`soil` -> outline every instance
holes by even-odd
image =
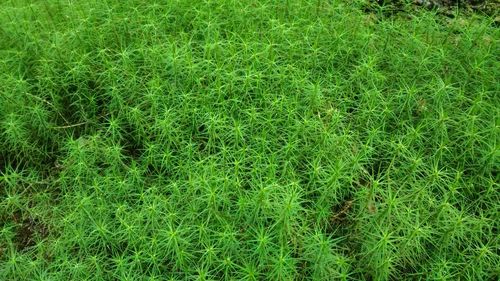
[[[16,237],[15,237],[17,249],[21,251],[33,246],[36,244],[36,236],[43,238],[47,237],[48,233],[48,227],[37,219],[30,217],[24,218],[20,212],[16,212],[13,216],[13,220],[18,226],[16,230]]]

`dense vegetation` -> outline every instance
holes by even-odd
[[[267,1],[247,0],[201,1],[19,1],[1,1],[0,19],[0,280],[363,280],[495,280],[499,275],[499,147],[500,95],[499,31],[492,16],[470,15],[444,18],[429,10],[390,15],[362,10],[363,4],[340,1]]]

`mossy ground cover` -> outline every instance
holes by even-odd
[[[424,9],[407,14],[364,13],[361,4],[344,1],[266,1],[244,0],[204,1],[18,1],[2,1],[0,16],[0,280],[495,280],[499,274],[499,145],[500,97],[499,32],[493,16],[471,15],[446,18]]]

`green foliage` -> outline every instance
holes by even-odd
[[[338,1],[232,1],[20,1],[5,1],[0,10],[0,280],[448,280],[493,280],[499,276],[498,234],[499,196],[499,33],[491,18],[479,16],[446,20],[426,10],[408,17],[364,13],[357,6]]]

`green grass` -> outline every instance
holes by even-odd
[[[500,273],[499,242],[500,96],[500,32],[492,17],[459,14],[451,20],[425,10],[390,16],[381,12],[363,13],[362,4],[345,1],[263,1],[249,0],[201,1],[1,1],[0,18],[0,280],[496,280]]]

